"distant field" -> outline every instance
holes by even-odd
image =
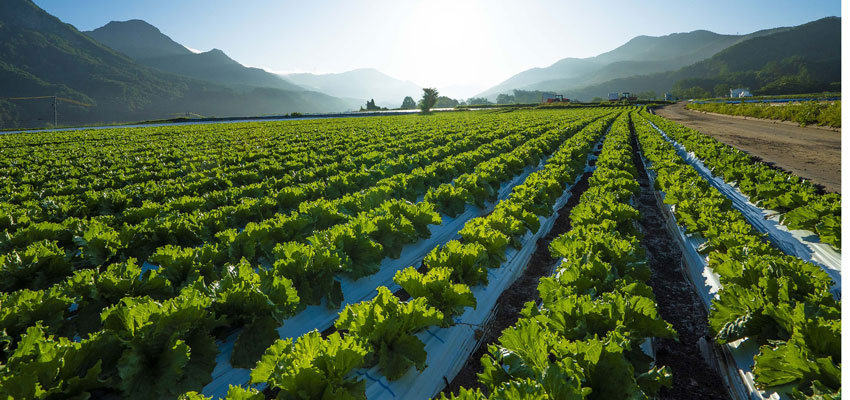
[[[802,102],[781,104],[761,103],[744,103],[738,104],[716,103],[689,103],[686,108],[693,110],[740,116],[796,122],[802,126],[813,125],[841,128],[841,100],[832,102],[806,101]]]

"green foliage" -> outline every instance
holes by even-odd
[[[65,321],[66,313],[73,300],[58,287],[54,286],[49,289],[35,291],[24,289],[9,293],[0,293],[0,332],[4,332],[11,338],[13,345],[16,341],[30,327],[40,321],[49,334],[57,332]]]
[[[423,113],[428,113],[433,106],[437,103],[439,92],[434,88],[423,88],[423,94],[418,104]]]
[[[272,271],[261,270],[259,273],[268,279],[267,275],[273,275],[289,277],[293,281],[293,285],[304,304],[319,304],[322,298],[327,297],[328,301],[328,307],[338,308],[343,296],[339,282],[333,279],[336,274],[342,272],[341,260],[338,254],[325,247],[319,247],[290,242],[277,245],[275,250],[277,260]]]
[[[468,285],[475,285],[481,283],[487,282],[487,269],[490,257],[485,246],[478,243],[462,243],[453,240],[448,242],[440,248],[433,249],[425,258],[423,262],[429,269],[447,268],[451,273],[452,281]]]
[[[400,109],[405,110],[414,109],[417,107],[416,102],[411,96],[406,96],[403,100],[402,105],[401,103]]]
[[[252,367],[262,353],[278,336],[276,329],[281,325],[286,317],[293,315],[299,304],[299,298],[290,280],[282,276],[266,274],[262,275],[255,272],[253,267],[243,259],[238,265],[230,265],[225,267],[220,280],[206,286],[198,284],[197,287],[213,300],[212,308],[217,316],[226,318],[230,326],[245,326],[237,339],[230,361],[235,367]]]
[[[88,398],[93,390],[100,388],[105,384],[103,377],[115,368],[120,347],[117,341],[108,335],[101,334],[95,335],[79,342],[73,342],[63,337],[55,338],[46,333],[40,322],[36,323],[23,334],[19,344],[0,367],[0,396],[7,398],[34,399],[59,398]]]
[[[827,126],[841,128],[841,101],[828,102],[804,101],[804,102],[775,105],[768,103],[743,103],[737,104],[715,103],[688,103],[687,108],[694,110],[725,114],[796,122],[802,126],[811,125]]]
[[[438,96],[437,100],[433,107],[436,108],[452,108],[457,107],[461,103],[457,100],[453,99],[446,96]]]
[[[100,316],[102,309],[117,304],[122,298],[147,296],[156,300],[164,300],[174,295],[175,291],[169,280],[159,274],[154,270],[148,270],[143,273],[136,260],[132,258],[124,262],[109,265],[104,271],[100,272],[93,270],[81,270],[76,272],[68,279],[64,283],[65,292],[74,298],[77,306],[76,316],[70,321],[73,325],[73,331],[82,336],[95,332],[102,328]]]
[[[452,270],[445,267],[433,268],[423,275],[411,266],[396,273],[393,281],[400,286],[413,298],[425,298],[428,305],[437,309],[444,315],[443,326],[449,326],[454,324],[452,318],[461,315],[466,307],[476,307],[477,302],[468,285],[453,283],[451,278]]]
[[[511,104],[516,103],[514,96],[507,94],[502,93],[497,96],[496,103],[501,105],[504,104]]]
[[[328,399],[365,400],[365,382],[349,375],[353,369],[363,366],[369,352],[363,341],[351,336],[342,336],[336,332],[323,339],[317,330],[304,335],[294,342],[290,339],[278,341],[268,348],[255,368],[251,371],[251,383],[267,382],[271,387],[280,389],[279,399],[291,398],[298,399]]]
[[[195,289],[185,288],[178,296],[161,303],[147,298],[124,298],[116,305],[105,310],[102,315],[104,332],[115,336],[121,344],[120,358],[117,363],[119,381],[117,387],[127,399],[144,399],[177,395],[191,389],[201,387],[211,380],[210,374],[214,366],[217,347],[209,331],[221,325],[221,321],[216,319],[210,309],[211,300]]]
[[[44,289],[59,281],[70,274],[73,268],[69,257],[56,241],[44,240],[30,243],[22,253],[14,251],[0,256],[0,291],[7,292],[25,288],[32,289]]]
[[[473,97],[466,100],[466,104],[469,105],[489,105],[494,104],[487,99],[488,98],[482,97]]]
[[[215,126],[3,135],[2,173],[10,178],[0,183],[0,260],[8,292],[0,292],[0,358],[6,366],[29,329],[37,325],[43,331],[45,360],[21,354],[13,369],[4,369],[0,379],[29,382],[23,398],[38,397],[32,392],[56,390],[56,398],[114,395],[129,398],[174,398],[181,394],[192,397],[209,382],[218,349],[215,341],[237,333],[230,364],[250,368],[276,339],[282,320],[312,303],[337,308],[342,300],[340,273],[355,277],[371,273],[383,258],[398,256],[404,246],[430,236],[430,228],[443,222],[436,203],[420,200],[431,189],[462,184],[461,209],[478,202],[488,205],[502,185],[554,152],[543,172],[533,174],[490,214],[468,224],[466,244],[454,243],[434,250],[429,272],[407,279],[409,291],[425,295],[404,304],[388,294],[361,306],[373,316],[341,330],[339,334],[375,351],[366,353],[362,364],[402,374],[412,365],[422,369],[427,358],[415,334],[432,325],[446,325],[476,301],[468,285],[486,281],[487,267],[503,258],[509,243],[519,247],[523,236],[540,228],[538,213],[547,215],[585,159],[581,157],[601,135],[610,110],[545,110],[475,115],[437,114],[424,130],[421,117],[327,122],[317,131],[309,121]],[[314,371],[286,370],[279,375],[297,374],[297,385],[315,385]],[[42,361],[50,363],[50,374],[38,374]],[[233,388],[233,398],[257,395]],[[78,354],[70,343],[72,339],[82,344]],[[86,361],[79,369],[70,359]]]
[[[361,107],[360,111],[372,111],[387,110],[387,108],[383,107],[383,108],[376,105],[374,99],[370,99],[372,100],[367,101],[365,109]]]
[[[378,287],[378,296],[367,302],[347,305],[340,315],[335,325],[337,329],[345,330],[351,335],[366,342],[372,350],[369,358],[370,363],[379,365],[383,374],[390,380],[398,379],[407,372],[408,368],[413,365],[420,371],[424,370],[427,355],[424,349],[424,344],[412,334],[431,325],[441,325],[445,316],[438,310],[427,305],[427,299],[423,297],[414,299],[402,304],[386,287]]]
[[[677,187],[700,187],[702,183],[666,140],[645,122],[634,124],[644,153],[657,173],[656,185],[668,193],[663,200],[674,208],[676,217],[692,235],[700,235],[708,241],[700,249],[708,254],[709,266],[719,277],[722,288],[712,303],[709,324],[717,342],[726,343],[745,338],[761,346],[755,358],[755,382],[759,388],[789,393],[792,398],[830,398],[840,390],[840,364],[836,361],[840,356],[840,303],[831,295],[833,281],[820,267],[785,254],[765,244],[761,235],[737,212],[717,201],[722,196],[712,187],[677,191]],[[741,152],[717,143],[694,131],[682,129],[666,121],[647,115],[673,138],[703,159],[707,166],[730,182],[737,181],[741,190],[757,202],[786,210],[785,224],[809,228],[819,220],[828,218],[823,224],[824,232],[839,223],[840,203],[834,195],[819,196],[798,178],[756,164]],[[830,240],[841,240],[831,232],[824,235]]]

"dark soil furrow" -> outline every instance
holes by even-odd
[[[477,376],[481,371],[480,359],[487,351],[487,346],[496,343],[504,330],[516,324],[520,312],[527,301],[539,301],[539,295],[537,288],[541,277],[550,275],[559,260],[552,257],[549,251],[549,244],[559,236],[571,230],[570,210],[577,205],[581,196],[588,188],[592,171],[583,174],[577,183],[571,189],[571,196],[563,207],[559,210],[559,214],[552,228],[548,234],[538,240],[536,248],[530,259],[526,269],[513,285],[504,291],[498,299],[494,309],[494,316],[481,332],[482,337],[478,347],[469,358],[466,363],[452,381],[448,383],[442,393],[458,393],[460,388],[474,389],[479,388],[486,392],[486,388],[479,383]],[[597,150],[592,153],[598,156],[601,151]],[[589,165],[594,165],[596,161],[590,160]]]
[[[713,346],[708,328],[706,311],[682,271],[682,253],[665,227],[665,221],[654,195],[654,188],[650,185],[648,176],[641,162],[639,153],[635,151],[635,163],[638,169],[638,178],[641,188],[640,195],[634,200],[641,215],[639,225],[644,234],[641,244],[645,247],[649,265],[653,272],[649,283],[657,299],[658,310],[662,318],[673,325],[678,334],[679,339],[653,339],[657,364],[671,368],[673,376],[673,388],[663,388],[658,395],[658,399],[729,399],[729,395],[717,371],[705,361],[700,350],[701,339],[709,346]],[[633,134],[633,149],[638,150],[638,143]]]

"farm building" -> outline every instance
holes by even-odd
[[[615,92],[611,92],[613,93],[608,93],[608,101],[613,102],[619,101],[620,95],[619,97],[619,93]]]
[[[751,92],[747,89],[742,88],[738,88],[736,89],[730,89],[730,96],[731,98],[752,97],[752,96]]]

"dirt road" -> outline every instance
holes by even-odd
[[[827,192],[841,193],[841,133],[813,128],[807,128],[756,120],[746,120],[706,114],[685,109],[685,101],[656,110],[657,114],[709,135],[727,144],[740,149],[770,164],[809,180],[813,183],[822,185]]]

